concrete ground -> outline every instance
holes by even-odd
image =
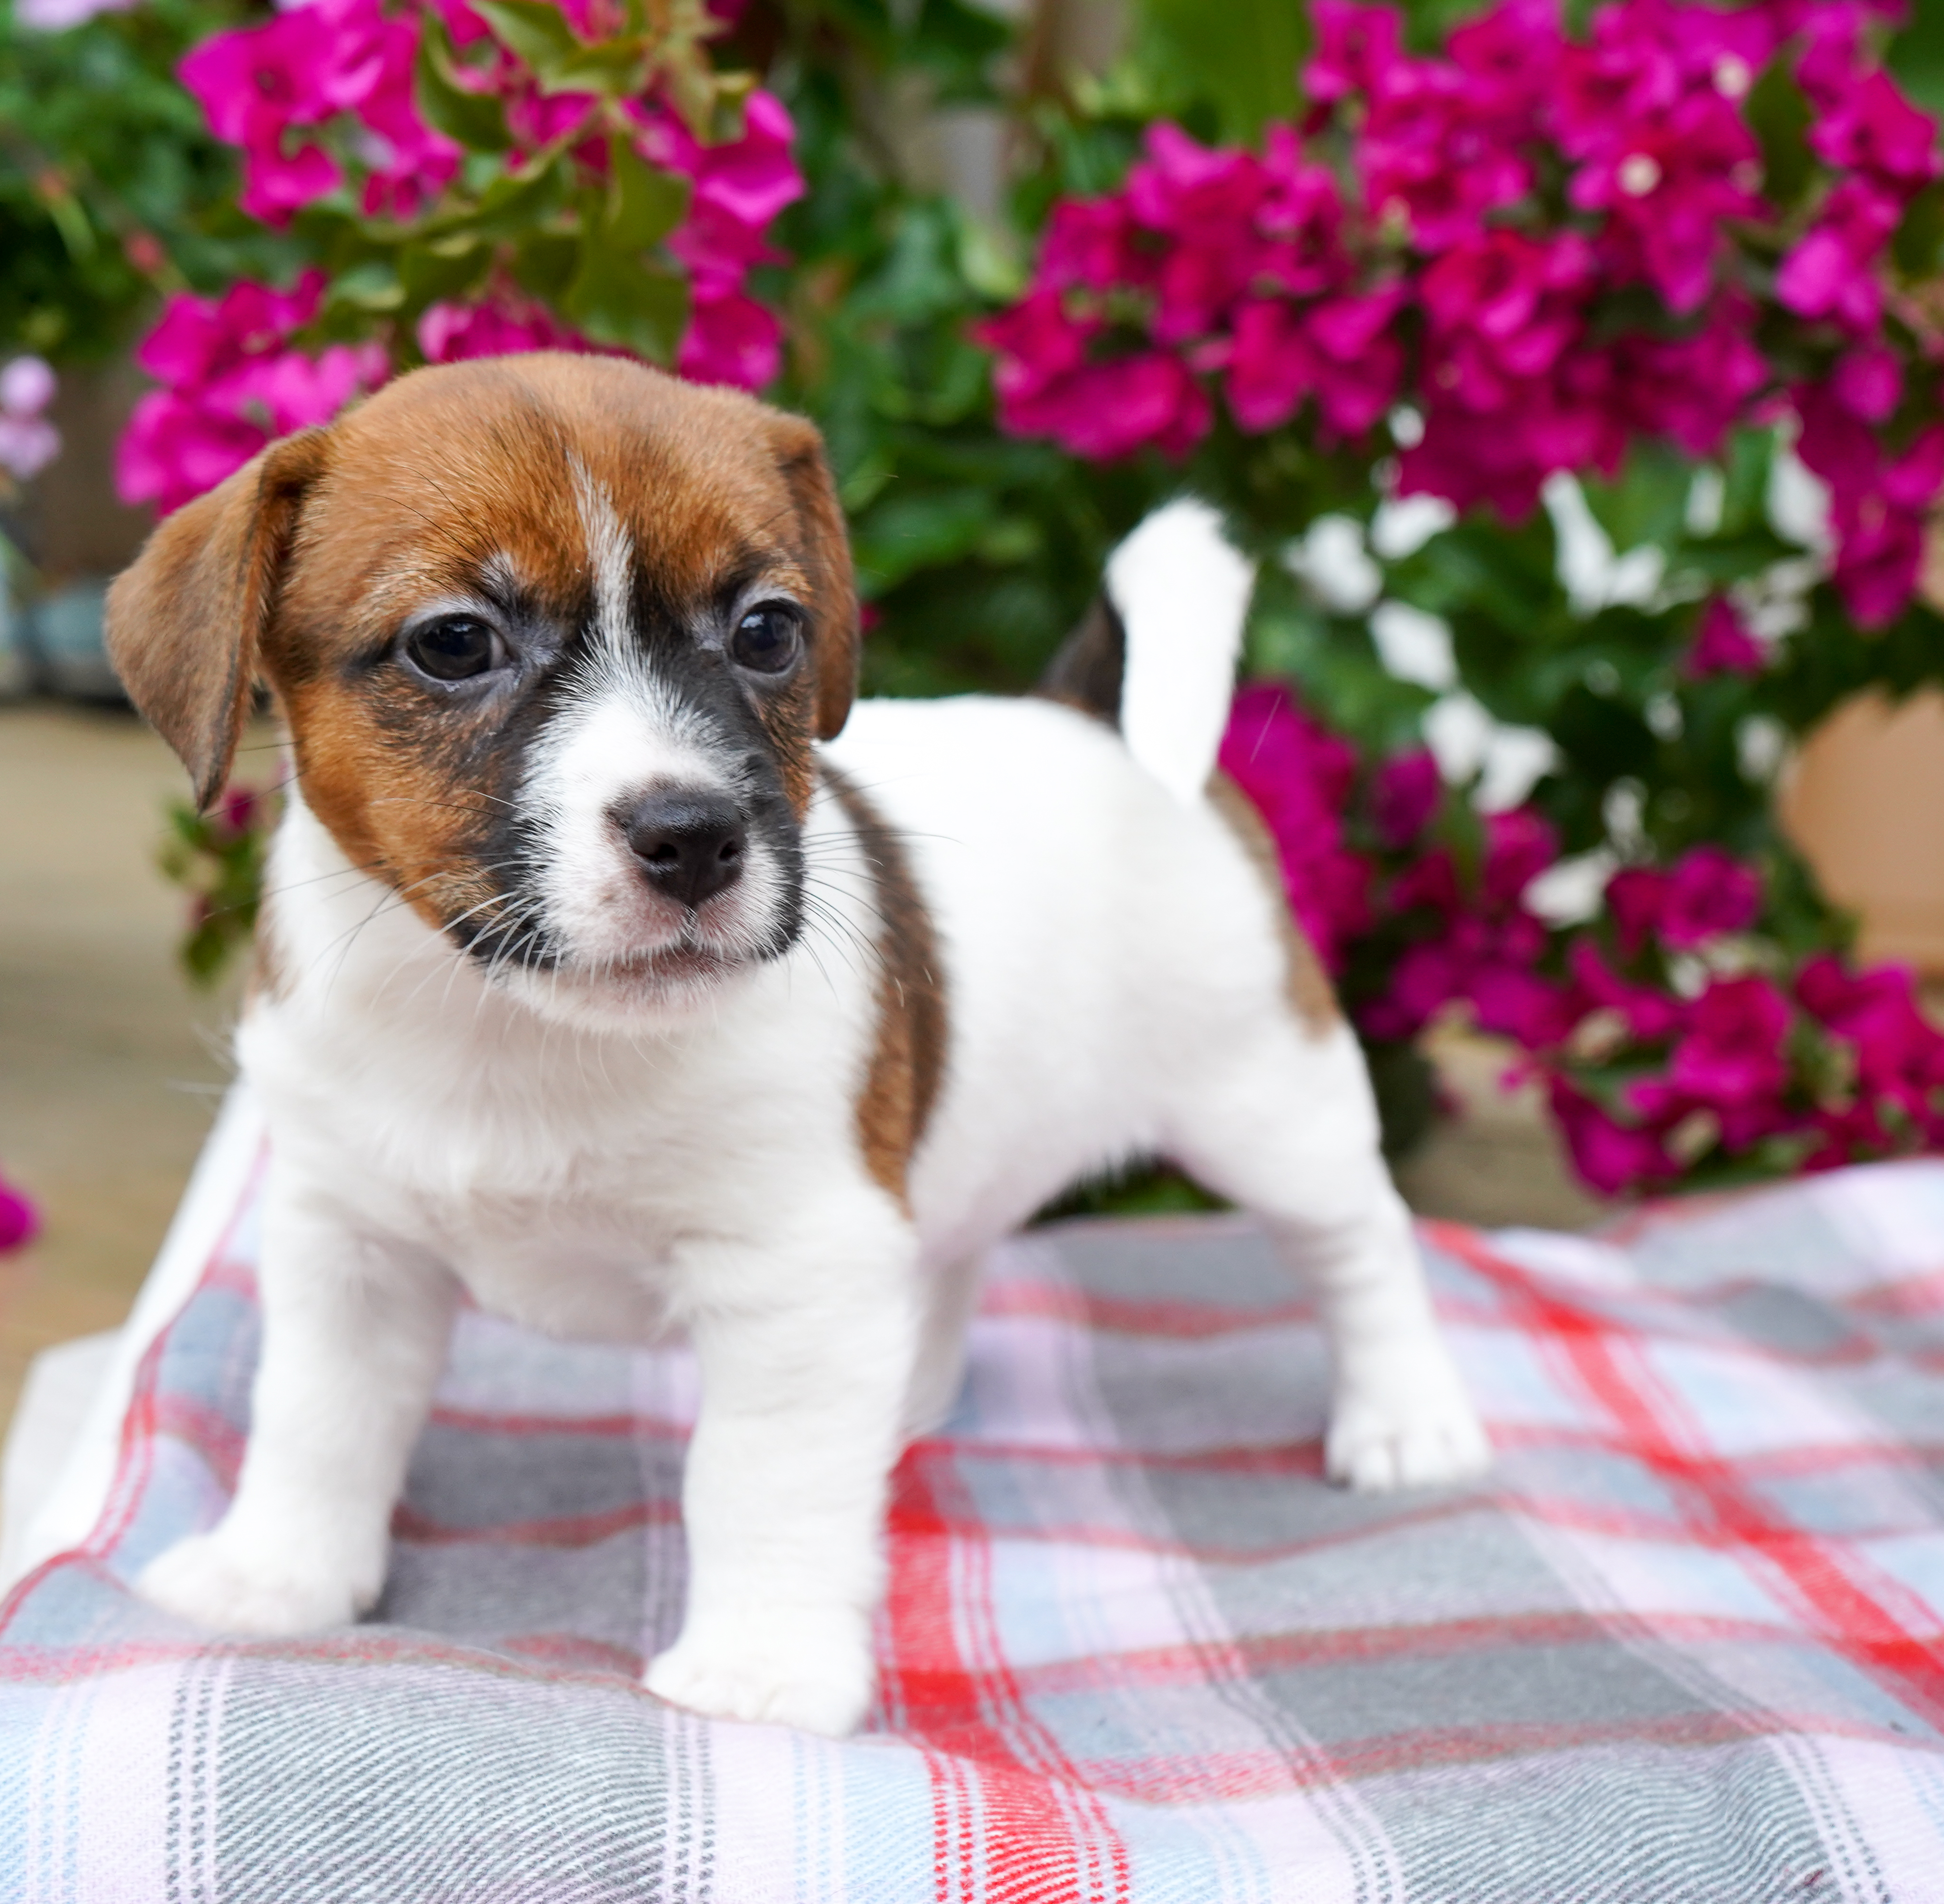
[[[35,1198],[45,1221],[42,1238],[26,1251],[0,1258],[0,1420],[8,1417],[27,1361],[44,1345],[118,1324],[152,1260],[229,1074],[223,1053],[232,995],[195,992],[174,962],[184,902],[155,867],[165,802],[186,790],[180,768],[165,748],[131,715],[48,704],[1,706],[0,709],[0,1169]]]
[[[0,706],[0,1169],[36,1198],[46,1218],[44,1236],[28,1251],[0,1259],[0,1423],[9,1418],[28,1361],[45,1345],[118,1324],[149,1265],[230,1072],[224,1050],[236,992],[200,993],[186,983],[174,959],[185,902],[155,867],[165,802],[185,791],[181,771],[166,748],[130,715],[38,703]],[[1441,1057],[1447,1081],[1468,1106],[1400,1173],[1407,1196],[1421,1211],[1487,1223],[1585,1224],[1601,1213],[1568,1180],[1532,1099],[1498,1090],[1506,1056],[1473,1039],[1446,1039]]]

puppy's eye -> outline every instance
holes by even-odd
[[[786,671],[796,660],[802,642],[798,612],[787,603],[770,603],[751,609],[742,617],[728,644],[728,653],[738,666],[753,672],[774,675]]]
[[[456,614],[441,617],[413,631],[403,644],[407,657],[421,672],[439,681],[457,681],[485,673],[496,665],[499,646],[494,630],[486,622],[470,616]]]

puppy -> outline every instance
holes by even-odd
[[[221,1524],[155,1559],[139,1584],[155,1604],[219,1630],[278,1635],[351,1621],[380,1592],[390,1517],[461,1300],[557,1335],[638,1343],[685,1330],[703,1385],[683,1487],[690,1576],[684,1626],[646,1674],[651,1690],[701,1712],[846,1733],[869,1707],[887,1477],[903,1445],[951,1407],[982,1253],[1072,1180],[1134,1155],[1163,1153],[1262,1218],[1315,1285],[1335,1358],[1328,1472],[1362,1488],[1449,1481],[1484,1466],[1487,1444],[1436,1331],[1404,1210],[1386,1173],[1364,1068],[1234,800],[1204,797],[1233,669],[1226,639],[1186,623],[1120,652],[1105,622],[1057,669],[1057,698],[853,704],[859,628],[844,526],[815,430],[748,398],[610,359],[538,355],[414,372],[325,428],[290,437],[161,525],[109,597],[108,641],[129,693],[213,799],[259,678],[275,691],[295,763],[237,1050],[273,1133],[262,1244],[263,1351],[237,1495]]]

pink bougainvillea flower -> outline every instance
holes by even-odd
[[[1858,335],[1873,332],[1883,309],[1883,293],[1876,266],[1902,215],[1898,198],[1869,179],[1853,176],[1838,183],[1822,208],[1816,223],[1786,257],[1776,277],[1776,297],[1784,307],[1807,318],[1831,317]]]
[[[1938,174],[1937,121],[1910,103],[1888,74],[1880,69],[1863,75],[1810,125],[1807,136],[1810,149],[1834,168],[1869,173],[1912,193]]]
[[[1759,915],[1762,884],[1758,873],[1718,847],[1705,845],[1693,849],[1675,863],[1667,875],[1658,927],[1662,940],[1674,950],[1690,950],[1716,937],[1746,930]]]
[[[429,362],[441,363],[540,350],[585,351],[590,348],[580,334],[558,322],[545,308],[521,298],[506,295],[468,306],[443,303],[430,306],[420,319],[417,334],[420,347]]]
[[[1329,104],[1352,93],[1371,91],[1382,87],[1401,58],[1401,28],[1398,11],[1389,6],[1354,4],[1352,0],[1315,0],[1311,11],[1317,45],[1302,76],[1307,97],[1318,104]]]
[[[1275,844],[1292,907],[1320,955],[1333,971],[1340,968],[1346,942],[1368,923],[1370,870],[1367,863],[1343,844],[1342,819],[1357,773],[1354,750],[1309,718],[1281,686],[1258,683],[1238,694],[1220,749],[1220,766],[1254,804]]]
[[[730,384],[746,389],[758,389],[775,377],[781,361],[781,326],[774,312],[737,290],[706,295],[698,285],[693,302],[690,322],[680,346],[676,366],[682,376],[697,382]]]
[[[1852,347],[1838,362],[1830,382],[1830,389],[1838,403],[1860,420],[1870,423],[1882,423],[1894,412],[1902,395],[1903,379],[1901,361],[1880,339],[1872,339]]]
[[[1789,1082],[1789,1067],[1783,1046],[1792,1017],[1789,1001],[1770,981],[1758,975],[1712,979],[1687,1012],[1685,1032],[1673,1048],[1665,1079],[1647,1080],[1630,1087],[1629,1100],[1650,1118],[1698,1108],[1723,1112],[1754,1108],[1775,1098]]]
[[[1652,1129],[1622,1124],[1600,1108],[1589,1098],[1556,1076],[1549,1083],[1549,1103],[1578,1174],[1598,1192],[1610,1196],[1672,1180],[1680,1172],[1662,1137]]]
[[[1666,878],[1660,872],[1643,867],[1629,867],[1615,872],[1608,880],[1604,894],[1607,912],[1613,921],[1621,952],[1632,958],[1657,929],[1666,905]]]
[[[1255,219],[1269,192],[1269,180],[1262,162],[1246,152],[1212,150],[1165,122],[1149,127],[1145,138],[1145,156],[1129,171],[1124,199],[1137,223],[1170,240],[1155,274],[1155,307],[1150,328],[1156,342],[1177,343],[1205,334],[1255,276],[1266,248]]]
[[[1770,381],[1769,368],[1753,339],[1755,309],[1746,298],[1724,297],[1717,300],[1704,327],[1690,337],[1674,340],[1637,336],[1623,340],[1616,349],[1616,387],[1634,428],[1669,438],[1692,457],[1706,457],[1717,451],[1731,428],[1747,412],[1749,400]]]
[[[1520,807],[1485,817],[1486,850],[1481,884],[1487,903],[1507,906],[1518,900],[1534,878],[1555,862],[1558,855],[1558,835],[1550,823],[1530,807]]]
[[[35,1204],[21,1191],[0,1177],[0,1253],[18,1249],[32,1240],[41,1228],[40,1217]]]
[[[1135,240],[1138,229],[1124,198],[1064,200],[1055,205],[1043,236],[1037,269],[1037,281],[1042,285],[1062,288],[1079,286],[1098,292],[1143,281],[1148,265]]]
[[[1244,430],[1260,433],[1287,421],[1317,385],[1317,362],[1297,306],[1284,300],[1264,298],[1244,303],[1234,315],[1232,348],[1226,373],[1226,397],[1232,415]]]
[[[249,281],[236,285],[215,303],[180,294],[168,300],[161,319],[136,352],[137,362],[165,386],[140,399],[118,448],[116,481],[124,500],[153,501],[165,514],[216,485],[248,461],[272,436],[329,420],[346,400],[381,383],[388,368],[381,346],[332,346],[314,358],[289,346],[288,340],[314,315],[322,294],[323,275],[312,271],[287,292]]]
[[[13,358],[0,373],[0,466],[23,481],[35,476],[59,454],[63,442],[58,430],[43,414],[57,393],[55,374],[42,358],[29,354]]]
[[[1442,795],[1441,780],[1435,757],[1428,750],[1420,749],[1387,761],[1373,778],[1371,799],[1372,821],[1382,841],[1393,850],[1401,850],[1418,838],[1435,813]]]
[[[1729,599],[1718,595],[1709,600],[1699,619],[1695,637],[1681,663],[1681,672],[1687,679],[1698,681],[1724,674],[1752,676],[1762,672],[1767,659],[1763,647],[1749,632]]]
[[[1890,1101],[1917,1124],[1927,1142],[1934,1144],[1944,1137],[1944,1107],[1939,1098],[1944,1085],[1944,1035],[1924,1017],[1918,1001],[1914,976],[1909,967],[1892,965],[1859,974],[1847,973],[1834,955],[1824,955],[1807,962],[1796,977],[1796,995],[1806,1010],[1854,1049],[1858,1084],[1866,1096]]]
[[[1713,285],[1715,264],[1726,243],[1723,219],[1758,215],[1763,206],[1752,185],[1760,175],[1760,147],[1737,110],[1710,87],[1688,94],[1662,118],[1631,130],[1607,152],[1589,159],[1572,177],[1568,196],[1575,207],[1608,213],[1607,241],[1631,253],[1637,271],[1678,313],[1693,311],[1703,303]]]
[[[1598,1009],[1617,1013],[1632,1038],[1652,1043],[1671,1036],[1679,1027],[1684,1014],[1679,1001],[1659,991],[1629,983],[1613,973],[1590,939],[1576,938],[1567,952],[1567,967],[1579,992],[1577,1017]]]

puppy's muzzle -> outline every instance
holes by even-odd
[[[642,874],[656,890],[692,911],[741,878],[746,859],[747,829],[742,816],[728,798],[718,794],[690,791],[663,791],[646,796],[627,813],[620,822],[626,840]]]

